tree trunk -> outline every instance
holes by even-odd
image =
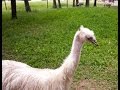
[[[94,6],[96,6],[96,1],[98,0],[94,0]]]
[[[67,8],[68,6],[68,0],[67,1]]]
[[[47,9],[48,7],[48,0],[47,1]]]
[[[75,0],[73,0],[73,7],[75,7]]]
[[[89,7],[89,0],[86,0],[86,7]]]
[[[58,0],[59,9],[60,7],[61,9],[61,5],[60,0]]]
[[[79,1],[80,0],[76,0],[76,7],[78,5]]]
[[[56,1],[57,0],[53,0],[53,8],[57,8]]]
[[[7,10],[6,1],[4,0],[6,10]]]
[[[31,12],[31,8],[30,8],[28,0],[24,0],[26,12]]]
[[[16,0],[11,0],[11,7],[12,15],[12,19],[17,19],[16,10]]]

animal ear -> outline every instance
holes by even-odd
[[[81,31],[84,27],[82,24],[80,27],[80,29]]]

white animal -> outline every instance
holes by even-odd
[[[10,60],[2,60],[2,90],[69,90],[70,84],[72,80],[73,75],[80,59],[81,50],[83,45],[85,41],[89,41],[95,44],[96,44],[96,39],[93,31],[89,30],[88,28],[84,28],[82,25],[76,33],[73,40],[71,51],[67,58],[65,59],[63,63],[59,68],[55,69],[40,69],[31,67],[23,63]]]
[[[110,8],[111,7],[113,3],[111,2],[105,1],[104,4],[104,8],[105,6]]]
[[[81,6],[85,4],[83,2],[79,2],[77,5],[77,6]]]

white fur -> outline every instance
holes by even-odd
[[[114,2],[105,1],[104,4],[104,6],[106,6],[110,7],[113,3]]]
[[[59,68],[55,69],[43,69],[33,68],[23,63],[10,60],[3,60],[2,63],[2,90],[69,90],[70,84],[72,80],[73,75],[76,68],[80,59],[80,54],[83,44],[87,39],[87,37],[93,37],[96,41],[93,31],[89,30],[88,28],[84,28],[82,25],[80,28],[81,29],[77,31],[74,37],[72,46],[71,51],[67,58],[65,59],[63,63]]]

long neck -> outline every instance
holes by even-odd
[[[83,45],[83,42],[79,40],[78,34],[76,33],[74,37],[72,46],[71,51],[69,55],[65,60],[61,67],[62,67],[63,70],[67,77],[68,76],[69,78],[72,77],[77,66],[80,59],[81,50]]]
[[[74,59],[74,61],[78,61],[80,56],[83,44],[84,43],[80,41],[78,36],[77,33],[74,37],[72,45],[71,51],[69,55],[70,58]]]

